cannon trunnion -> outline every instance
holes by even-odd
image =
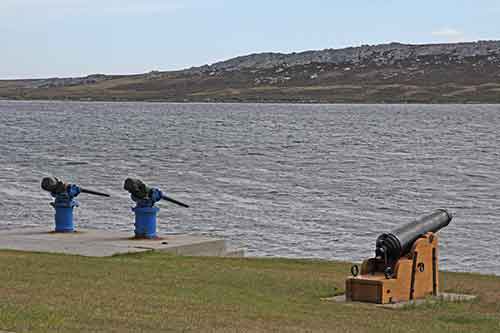
[[[450,223],[452,215],[445,210],[437,210],[397,229],[390,233],[379,235],[376,244],[375,257],[364,261],[360,269],[355,265],[351,270],[352,275],[346,279],[346,300],[351,301],[357,301],[384,304],[401,302],[424,298],[428,296],[436,296],[439,290],[438,259],[438,238],[435,233]]]

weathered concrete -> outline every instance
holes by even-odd
[[[28,229],[16,229],[0,231],[0,249],[42,252],[60,253],[99,257],[110,256],[118,254],[143,252],[152,250],[170,252],[180,255],[205,256],[244,256],[243,250],[228,250],[225,240],[196,235],[174,234],[160,235],[161,239],[157,240],[140,240],[132,239],[133,234],[124,232],[100,230],[80,230],[74,233],[55,233],[43,228],[30,228]]]
[[[433,303],[438,301],[451,302],[461,302],[474,300],[478,296],[472,295],[461,294],[451,293],[439,293],[439,295],[434,297],[430,297],[425,299],[420,299],[411,301],[394,303],[390,304],[381,304],[358,302],[351,302],[346,301],[345,295],[341,295],[329,298],[323,300],[331,301],[339,303],[358,304],[370,304],[374,306],[386,308],[390,308],[395,309],[405,307],[411,305],[420,305],[426,303]]]

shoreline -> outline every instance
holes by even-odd
[[[108,100],[104,99],[100,100],[96,99],[92,100],[64,99],[20,99],[4,98],[0,97],[0,102],[21,102],[26,103],[30,102],[37,103],[103,103],[130,104],[138,104],[142,103],[147,104],[161,104],[184,105],[208,105],[212,104],[239,105],[307,105],[313,106],[320,105],[331,106],[342,105],[348,106],[351,105],[358,105],[395,106],[402,105],[421,106],[432,105],[437,106],[444,105],[461,105],[459,106],[471,105],[500,106],[500,101],[496,103],[468,102],[469,103],[447,102],[428,103],[416,102],[407,103],[393,102],[388,103],[366,102],[358,102],[354,103],[348,102],[309,102],[269,101],[260,102],[248,101],[243,101],[239,102],[231,101],[185,101],[153,100]]]
[[[39,226],[30,225],[26,226],[12,225],[0,229],[0,251],[9,251],[31,253],[38,253],[64,255],[88,256],[84,253],[99,253],[99,249],[94,251],[90,247],[86,250],[84,239],[89,237],[94,239],[92,244],[96,245],[96,234],[98,242],[102,243],[102,239],[114,246],[120,242],[125,243],[128,247],[132,243],[140,243],[139,251],[132,249],[132,252],[128,253],[118,251],[115,255],[126,255],[148,249],[154,249],[155,247],[161,251],[161,245],[158,246],[155,241],[138,242],[129,240],[128,236],[134,235],[132,230],[127,232],[107,229],[90,228],[78,229],[75,234],[51,234],[51,226]],[[270,255],[260,255],[248,253],[244,243],[233,241],[226,237],[215,235],[208,235],[192,232],[170,234],[166,233],[160,234],[160,236],[172,237],[181,236],[195,239],[224,241],[227,247],[225,250],[212,256],[231,257],[238,257],[239,255],[230,255],[226,256],[221,252],[234,253],[241,252],[241,257],[258,260],[276,259],[277,260],[295,260],[328,264],[342,264],[351,265],[352,263],[361,264],[361,262],[353,261],[349,259],[345,260],[341,258],[323,258],[315,256]],[[484,272],[472,270],[461,270],[460,268],[452,269],[446,268],[441,270],[441,272],[495,277],[500,279],[500,272]],[[4,233],[17,235],[10,237],[10,241],[19,244],[9,247],[2,247],[3,242],[9,245],[5,241],[6,237],[2,237]],[[37,238],[40,244],[47,243],[46,246],[25,244],[23,240],[32,240]],[[62,244],[53,244],[54,239],[59,239]],[[182,254],[182,251],[173,251],[172,253]],[[189,255],[198,255],[195,250]],[[61,253],[62,247],[67,249]],[[38,248],[46,250],[34,250]],[[441,262],[440,268],[444,267]],[[22,235],[25,233],[29,236]],[[49,248],[53,250],[48,251]]]

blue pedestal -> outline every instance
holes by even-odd
[[[55,201],[51,204],[55,210],[55,232],[62,233],[75,232],[73,221],[73,208],[78,206],[78,201],[74,199],[69,199],[62,195],[61,196],[57,196]]]
[[[57,207],[56,205],[55,210],[55,232],[61,233],[74,232],[73,215],[73,207]]]
[[[135,212],[135,237],[138,238],[149,238],[149,239],[157,237],[156,229],[156,225],[157,215],[160,209],[156,207],[136,207],[131,209]]]

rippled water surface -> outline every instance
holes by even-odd
[[[75,220],[79,227],[133,230],[132,202],[121,187],[126,176],[136,176],[160,187],[173,197],[191,204],[189,210],[161,202],[159,226],[162,231],[202,233],[226,237],[235,245],[245,245],[248,255],[306,257],[359,261],[372,255],[377,235],[441,206],[450,209],[455,215],[453,223],[441,232],[441,265],[446,269],[500,274],[500,106],[472,105],[272,105],[19,102],[0,101],[0,222],[3,227],[53,224],[53,214],[50,195],[40,190],[41,177],[55,175],[91,188],[109,191],[113,197],[107,200],[82,194]]]

